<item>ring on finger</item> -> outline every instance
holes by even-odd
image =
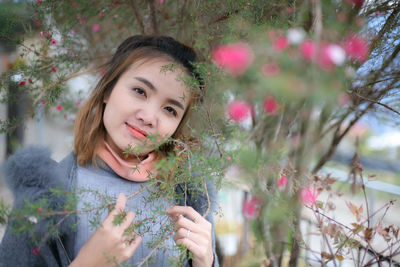
[[[186,238],[190,238],[189,237],[191,231],[188,229],[187,228]]]

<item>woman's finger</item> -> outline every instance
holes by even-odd
[[[121,224],[121,228],[125,229],[130,226],[133,221],[135,217],[135,214],[133,213],[134,212],[128,211],[124,220]]]
[[[187,238],[191,240],[200,246],[204,245],[207,243],[207,239],[202,235],[192,231],[185,228],[181,228],[176,231],[174,236],[173,239],[176,243],[178,241],[176,240]]]
[[[188,238],[181,238],[183,239],[178,239],[175,241],[177,245],[182,245],[186,247],[189,251],[193,253],[195,257],[200,255],[199,254],[201,253],[202,249],[202,247],[195,243],[195,242]]]
[[[114,218],[115,216],[119,214],[125,210],[126,200],[127,202],[126,196],[122,193],[120,193],[118,197],[115,205],[114,208],[108,215],[104,221],[104,225],[113,224]]]
[[[201,223],[205,221],[206,221],[198,212],[191,207],[189,206],[172,206],[174,207],[169,207],[166,211],[166,213],[172,216],[175,216],[181,214],[187,217],[195,223]]]
[[[135,237],[133,241],[128,245],[126,250],[127,256],[128,254],[130,258],[131,254],[132,256],[134,252],[135,251],[142,241],[142,237],[139,235],[135,235]]]

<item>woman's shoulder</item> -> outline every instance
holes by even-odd
[[[66,166],[71,164],[72,160],[72,156],[71,155],[59,163],[52,159],[50,149],[44,147],[34,146],[21,149],[11,156],[10,156],[5,165],[5,180],[10,189],[15,193],[19,193],[23,192],[28,188],[40,188],[44,189],[52,187],[58,187],[60,184],[61,172],[64,171]]]

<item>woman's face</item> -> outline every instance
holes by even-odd
[[[190,90],[184,83],[182,79],[184,72],[179,68],[174,68],[174,70],[162,70],[163,66],[169,65],[173,62],[157,59],[159,60],[152,60],[142,63],[143,61],[134,63],[121,75],[110,94],[103,100],[106,104],[103,116],[103,122],[107,133],[106,140],[112,148],[122,156],[124,151],[129,147],[135,147],[140,143],[140,154],[143,155],[152,151],[151,145],[143,145],[147,135],[158,135],[166,137],[170,137],[176,130],[188,106]]]

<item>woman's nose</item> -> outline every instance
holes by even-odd
[[[155,127],[157,123],[157,118],[155,112],[147,109],[142,109],[138,111],[136,116],[138,120],[146,126],[153,127]]]

